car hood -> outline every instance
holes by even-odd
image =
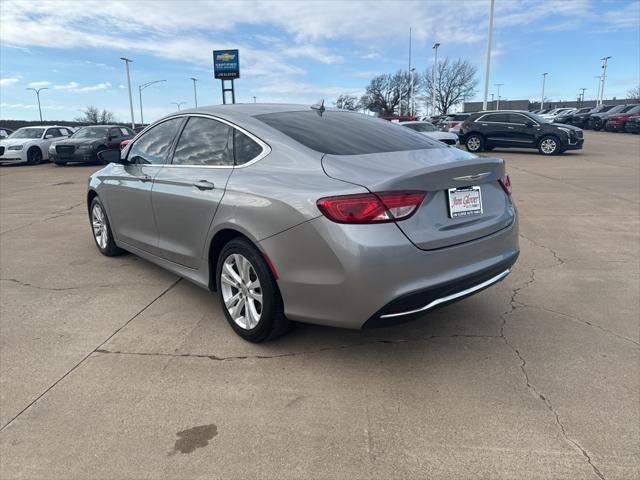
[[[66,139],[54,142],[57,145],[71,145],[75,146],[86,145],[91,145],[97,142],[104,141],[104,139],[100,138],[79,139],[75,139],[69,138],[71,139]]]
[[[579,131],[582,130],[578,127],[572,125],[559,123],[553,123],[554,127],[561,127],[570,130],[575,131]]]
[[[37,139],[16,139],[6,138],[0,140],[0,145],[7,147],[10,146],[19,145],[23,145],[33,140],[39,140]]]

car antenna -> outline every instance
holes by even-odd
[[[311,106],[310,108],[317,111],[320,116],[322,116],[322,114],[326,109],[324,106],[324,99],[321,99],[319,102]]]

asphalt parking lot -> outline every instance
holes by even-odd
[[[491,155],[506,158],[521,219],[521,256],[512,274],[502,283],[468,299],[436,311],[415,322],[382,330],[352,331],[303,325],[275,342],[255,346],[239,339],[227,325],[215,296],[130,254],[112,259],[99,255],[91,235],[85,205],[86,177],[96,166],[9,166],[0,168],[0,442],[2,479],[167,478],[525,478],[630,479],[640,477],[640,337],[638,313],[640,301],[640,136],[586,131],[586,149],[551,158],[529,151],[494,150]]]

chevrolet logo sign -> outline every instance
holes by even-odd
[[[235,59],[236,55],[227,53],[223,53],[216,56],[216,60],[222,61],[224,62],[229,61]]]

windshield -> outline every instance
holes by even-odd
[[[255,116],[255,118],[311,149],[323,153],[334,155],[356,155],[437,148],[443,148],[443,144],[395,123],[361,114],[332,111],[319,112],[312,110],[263,114]]]
[[[529,115],[532,119],[541,124],[551,123],[548,120],[536,114],[530,113],[529,114]]]
[[[628,105],[627,107],[622,110],[621,109],[621,113],[628,113],[632,111],[638,106],[635,105]]]
[[[436,131],[436,128],[430,123],[424,122],[426,123],[424,123],[402,124],[405,126],[412,129],[413,130],[419,132],[431,132]]]
[[[23,128],[19,129],[9,136],[9,138],[16,139],[37,139],[41,138],[44,132],[44,128]]]
[[[110,127],[83,127],[72,135],[70,138],[80,139],[95,138],[103,138],[107,136]]]

